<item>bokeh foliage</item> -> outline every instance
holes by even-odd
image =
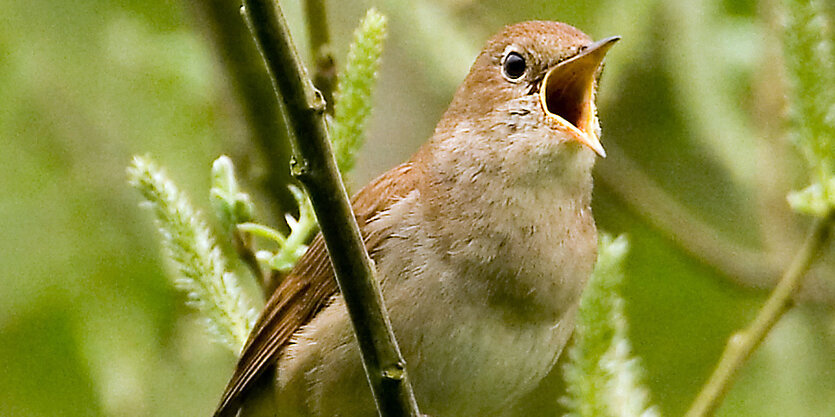
[[[177,1],[73,2],[38,0],[30,2],[4,2],[0,28],[0,224],[4,237],[0,252],[0,356],[0,410],[11,416],[96,416],[207,415],[214,407],[235,358],[207,342],[198,323],[169,284],[150,217],[135,207],[139,199],[125,183],[124,169],[136,153],[152,153],[204,212],[208,212],[209,167],[220,153],[253,154],[231,88],[191,5]],[[804,161],[787,139],[777,0],[708,0],[673,2],[644,0],[532,1],[523,4],[486,0],[355,1],[328,1],[337,57],[345,57],[352,30],[371,4],[389,17],[389,33],[368,142],[358,160],[353,182],[358,185],[409,156],[428,135],[485,38],[504,24],[532,18],[571,22],[596,38],[617,34],[625,38],[610,55],[601,86],[600,109],[608,158],[598,165],[594,213],[602,229],[631,236],[624,288],[633,349],[647,369],[646,380],[663,415],[681,415],[716,361],[727,336],[749,320],[800,241],[807,221],[791,213],[784,198],[788,190],[806,185]],[[800,296],[802,303],[781,322],[745,371],[718,414],[730,416],[835,416],[835,277],[831,247]],[[304,44],[300,7],[297,1],[282,1],[297,39]],[[255,189],[264,162],[252,157],[248,188]],[[276,213],[255,213],[262,219],[278,217]],[[829,16],[835,15],[835,3],[828,2]]]

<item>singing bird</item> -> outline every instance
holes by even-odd
[[[606,52],[620,38],[612,37],[596,42],[574,27],[558,22],[535,21],[509,25],[487,42],[427,143],[408,161],[379,176],[355,195],[351,202],[378,277],[396,338],[403,353],[421,412],[433,417],[496,415],[535,387],[554,365],[573,329],[578,300],[596,260],[596,229],[591,210],[592,168],[597,155],[604,156],[595,103],[596,87]],[[324,243],[320,235],[270,298],[247,343],[215,416],[234,416],[269,368],[277,371],[276,414],[285,417],[375,416],[376,412],[343,299],[339,293]]]

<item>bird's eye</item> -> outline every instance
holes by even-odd
[[[506,55],[503,64],[503,73],[505,77],[512,81],[518,80],[520,78],[524,75],[526,68],[526,61],[518,52],[511,52]]]

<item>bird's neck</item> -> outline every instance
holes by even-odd
[[[482,202],[486,204],[508,204],[536,197],[552,207],[559,201],[570,201],[579,206],[589,206],[591,197],[592,185],[591,171],[595,160],[593,151],[576,142],[565,140],[546,128],[529,112],[520,111],[515,107],[508,109],[500,109],[484,118],[459,118],[455,124],[440,124],[433,137],[415,156],[415,162],[421,165],[428,186],[422,191],[425,196],[435,194],[442,204],[449,205],[448,200],[459,201],[463,204]],[[489,121],[495,119],[502,120],[496,124]],[[530,107],[525,103],[521,103],[521,108]]]

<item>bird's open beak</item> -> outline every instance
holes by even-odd
[[[599,140],[595,119],[596,111],[594,100],[595,79],[599,68],[607,52],[620,38],[616,36],[593,43],[576,55],[558,64],[549,70],[540,86],[540,100],[549,121],[554,123],[556,127],[567,131],[575,136],[577,141],[589,147],[601,157],[605,157],[605,152]]]

